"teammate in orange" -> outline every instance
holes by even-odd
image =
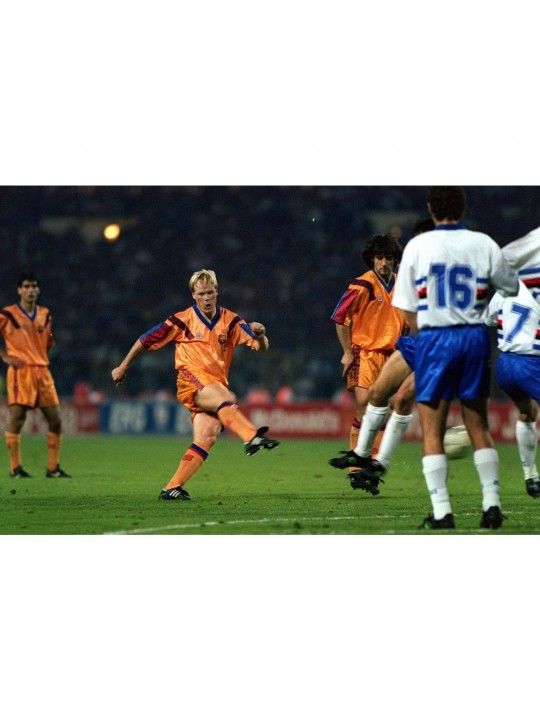
[[[370,270],[353,280],[333,311],[331,318],[336,324],[336,332],[343,351],[342,360],[343,376],[347,378],[347,389],[355,394],[355,413],[350,432],[350,448],[356,447],[361,424],[368,402],[368,390],[379,374],[384,364],[393,352],[397,341],[405,327],[402,315],[392,305],[396,275],[394,271],[402,256],[402,247],[396,239],[387,235],[375,235],[367,243],[361,255]]]
[[[7,398],[10,416],[5,435],[9,459],[11,478],[25,478],[32,477],[22,468],[21,455],[21,432],[25,422],[28,408],[39,407],[48,422],[47,442],[48,446],[48,457],[46,477],[52,478],[71,477],[59,467],[62,426],[59,401],[53,378],[49,370],[49,350],[54,344],[51,315],[47,308],[36,304],[40,292],[39,281],[33,273],[22,273],[17,282],[17,289],[20,299],[18,303],[3,308],[0,312],[0,335],[4,338],[6,350],[0,350],[0,356],[7,365]]]
[[[268,351],[269,343],[264,326],[257,322],[246,323],[240,316],[217,304],[218,284],[214,271],[202,269],[192,275],[188,284],[195,304],[186,310],[178,312],[137,339],[120,365],[112,370],[112,379],[117,385],[121,384],[131,363],[146,350],[157,350],[171,342],[175,342],[175,365],[177,372],[177,400],[191,412],[193,427],[193,441],[182,458],[176,471],[158,498],[162,500],[191,500],[190,494],[183,487],[202,465],[224,427],[243,439],[246,455],[252,455],[262,448],[270,450],[278,446],[278,441],[266,437],[267,427],[257,429],[239,409],[235,396],[228,387],[228,375],[234,349],[237,345],[245,345],[256,351]]]

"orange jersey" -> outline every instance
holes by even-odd
[[[351,344],[356,345],[365,350],[393,350],[398,338],[405,327],[405,323],[400,311],[392,305],[396,276],[393,272],[390,283],[386,284],[372,269],[353,281],[338,303],[332,314],[331,319],[338,324],[351,327]]]
[[[27,314],[20,304],[15,304],[3,308],[0,312],[0,334],[4,337],[7,353],[23,360],[26,365],[37,366],[49,366],[48,350],[54,343],[52,335],[52,319],[47,308],[40,306],[36,306],[32,315]]]
[[[259,344],[247,323],[238,315],[225,308],[218,306],[215,318],[210,322],[195,305],[186,310],[176,313],[141,336],[140,341],[147,350],[157,350],[171,342],[175,342],[175,367],[185,375],[192,375],[196,377],[201,374],[223,384],[228,387],[228,376],[234,348],[239,345],[245,345],[257,351]]]

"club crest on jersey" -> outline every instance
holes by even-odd
[[[196,334],[196,338],[200,340],[201,339],[203,338],[203,334],[199,332],[197,333]]]
[[[376,298],[377,302],[382,302],[383,300],[382,296],[379,296]]]
[[[218,342],[223,345],[226,344],[227,340],[227,335],[225,334],[219,334],[218,338]]]
[[[43,326],[38,326],[37,329],[38,332],[41,333],[43,332],[44,328]]]

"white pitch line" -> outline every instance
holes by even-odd
[[[350,516],[283,518],[274,518],[242,519],[222,521],[208,521],[204,522],[176,524],[146,528],[138,528],[108,532],[102,533],[105,535],[125,535],[164,532],[172,530],[185,530],[190,529],[220,526],[245,525],[252,525],[269,523],[273,522],[277,523],[316,522],[324,522],[350,520],[362,521],[371,520],[388,520],[399,519],[418,518],[418,514],[394,515],[382,515],[379,514],[370,516]],[[477,515],[479,511],[470,511],[468,512],[459,512],[459,517]],[[519,512],[505,511],[506,515],[517,515],[523,513]]]
[[[196,523],[176,524],[150,528],[140,528],[103,533],[107,535],[139,534],[180,529],[187,529],[209,527],[222,525],[226,526],[244,524],[261,524],[273,522],[279,523],[286,522],[317,522],[348,520],[363,520],[386,519],[394,518],[396,516],[386,515],[378,515],[374,516],[347,516],[326,518],[322,517],[286,518],[273,518],[243,519],[224,521],[208,521]]]

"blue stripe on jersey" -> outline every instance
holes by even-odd
[[[522,269],[518,271],[518,275],[521,279],[522,276],[540,274],[540,267],[536,267],[538,268],[532,268]]]
[[[446,224],[436,225],[435,230],[459,230],[466,229],[465,225],[461,223],[454,223],[450,224]]]
[[[34,321],[37,314],[38,309],[37,304],[34,308],[32,315],[26,312],[26,311],[21,304],[22,303],[17,303],[17,305],[21,311],[25,316],[29,318],[29,320]]]
[[[255,340],[255,336],[248,323],[244,322],[245,323],[240,323],[240,327]]]
[[[142,344],[146,347],[156,342],[160,342],[173,329],[163,322],[156,325],[146,332],[142,334],[139,338]]]
[[[415,282],[416,285],[420,285],[427,282],[427,276],[424,276],[424,277],[417,279]]]
[[[196,314],[203,323],[211,330],[215,327],[221,316],[221,309],[218,305],[216,313],[212,321],[209,321],[203,313],[199,309],[196,304],[193,307]]]
[[[420,305],[417,307],[417,311],[424,311],[428,310],[428,305]]]

